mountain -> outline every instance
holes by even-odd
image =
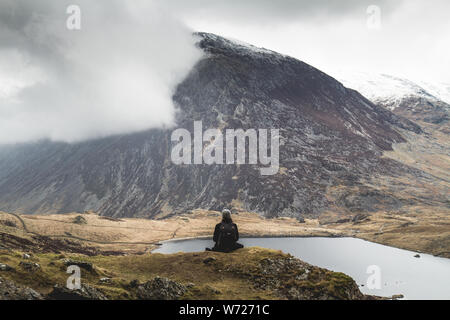
[[[384,74],[374,74],[359,72],[344,73],[339,74],[338,79],[344,83],[347,87],[352,88],[358,91],[371,101],[413,121],[421,121],[433,124],[447,124],[450,118],[450,85],[440,84],[433,84],[425,82],[416,83],[407,79]]]
[[[431,94],[440,100],[448,104],[450,104],[450,84],[441,83],[433,84],[435,83],[425,82],[419,82],[419,85],[422,87]]]
[[[359,72],[342,72],[337,76],[346,86],[356,89],[376,104],[412,121],[420,126],[423,133],[419,134],[401,129],[399,131],[408,143],[394,145],[395,152],[385,153],[389,157],[421,171],[427,172],[433,178],[421,181],[425,184],[419,187],[419,179],[415,178],[410,186],[416,185],[415,190],[424,198],[430,198],[434,192],[447,197],[450,183],[450,95],[450,86],[438,83],[416,82],[406,79],[383,74],[374,74]],[[448,201],[441,205],[423,210],[410,209],[408,213],[415,211],[423,217],[424,212],[441,212],[447,215],[450,207]]]
[[[0,210],[28,213],[61,213],[91,210],[113,217],[145,217],[162,218],[197,208],[216,209],[229,206],[259,213],[265,216],[317,217],[330,212],[344,214],[383,210],[390,211],[420,205],[441,206],[446,204],[446,194],[433,191],[417,192],[435,178],[428,173],[387,157],[386,153],[393,152],[393,146],[407,142],[405,133],[419,135],[423,132],[419,125],[378,105],[324,73],[296,59],[271,51],[206,33],[198,33],[198,46],[206,53],[180,85],[172,97],[179,110],[176,127],[169,129],[155,129],[135,134],[123,135],[71,144],[44,141],[37,143],[1,147],[0,152]],[[175,165],[171,160],[171,134],[175,128],[185,128],[192,133],[194,121],[202,121],[203,128],[236,129],[280,129],[280,169],[276,175],[262,176],[258,165]]]

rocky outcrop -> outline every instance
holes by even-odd
[[[355,224],[362,223],[362,222],[370,220],[370,215],[366,214],[358,214],[356,215],[352,218],[352,222]]]
[[[122,255],[122,252],[112,251],[102,251],[95,247],[91,247],[81,243],[78,241],[74,241],[67,239],[54,239],[46,236],[34,235],[25,237],[21,237],[11,234],[0,232],[0,249],[9,250],[17,250],[29,252],[46,252],[59,253],[63,252],[70,253],[77,253],[90,256],[101,254],[104,255]]]
[[[87,284],[82,284],[80,289],[76,289],[72,290],[65,287],[59,285],[55,285],[52,292],[48,294],[47,299],[52,300],[108,300],[106,296],[100,291],[94,287]]]
[[[78,224],[82,225],[87,224],[87,220],[82,216],[78,216],[74,218],[73,222],[74,224]]]
[[[94,267],[92,263],[88,262],[80,261],[64,258],[62,261],[66,267],[74,265],[79,267],[89,272],[90,272],[94,271]]]
[[[99,274],[93,275],[83,271],[81,288],[72,290],[61,284],[61,277],[67,277],[66,268],[61,266],[61,261],[57,255],[47,264],[44,272],[31,276],[25,276],[22,270],[8,272],[1,271],[0,275],[12,280],[0,280],[0,299],[92,300],[122,299],[143,300],[193,300],[242,299],[246,300],[275,299],[308,299],[338,299],[342,300],[355,299],[372,299],[372,297],[363,295],[353,279],[346,275],[313,266],[280,251],[254,247],[241,249],[228,254],[213,252],[181,253],[170,255],[153,254],[122,257],[93,257],[96,266],[98,265]],[[35,254],[33,259],[51,259],[52,255]],[[26,286],[39,288],[41,295]],[[9,259],[18,258],[12,252]],[[142,283],[137,279],[151,279]],[[172,277],[176,274],[176,280]]]
[[[376,103],[388,109],[393,110],[394,113],[398,115],[414,121],[418,121],[445,127],[448,129],[450,118],[450,106],[449,104],[429,95],[410,95],[394,101],[390,100],[377,100]]]
[[[231,265],[224,269],[229,272],[238,273],[250,278],[254,283],[255,288],[274,291],[280,298],[292,300],[362,300],[371,298],[361,293],[357,285],[354,280],[345,274],[333,272],[310,265],[298,259],[288,256],[278,256],[280,257],[265,258],[260,261],[256,268],[249,270],[243,270]]]
[[[28,272],[33,273],[41,269],[41,266],[38,264],[33,262],[29,262],[21,261],[19,264],[20,267],[24,270]]]
[[[4,279],[0,277],[0,300],[43,300],[42,295],[30,288],[20,285],[18,285],[12,281]]]
[[[13,228],[17,228],[17,224],[13,221],[9,220],[0,220],[0,224],[4,225],[4,226]]]
[[[184,295],[187,290],[185,286],[169,279],[160,277],[155,277],[155,278],[143,284],[137,286],[137,295],[138,299],[145,300],[175,300],[179,299]]]

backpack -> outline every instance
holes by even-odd
[[[223,246],[227,246],[234,243],[236,240],[236,229],[233,223],[222,223],[220,226],[220,232],[218,240],[218,245],[222,247]]]

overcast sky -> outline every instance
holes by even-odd
[[[443,82],[450,83],[450,5],[448,0],[383,0],[314,0],[152,0],[35,0],[0,0],[0,143],[20,142],[46,138],[70,142],[113,134],[137,131],[152,127],[171,126],[175,110],[170,98],[176,86],[201,56],[191,36],[191,31],[206,31],[241,40],[296,57],[332,75],[341,75],[348,70],[385,73],[409,78],[416,81]],[[71,31],[66,29],[66,8],[75,3],[81,8],[81,30]],[[379,29],[377,22],[379,8]]]
[[[450,1],[446,0],[377,0],[287,0],[283,1],[261,0],[231,0],[227,1],[201,0],[168,0],[167,5],[173,10],[180,10],[179,15],[194,29],[209,31],[238,39],[294,56],[327,72],[332,73],[339,69],[360,71],[381,72],[410,78],[414,80],[450,82]],[[366,11],[372,4],[379,7],[381,20],[380,29],[367,28],[367,20],[374,16]]]

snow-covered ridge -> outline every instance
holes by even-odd
[[[279,53],[263,48],[257,47],[251,44],[244,42],[243,41],[228,37],[226,38],[210,33],[199,32],[197,35],[206,40],[214,41],[215,42],[219,42],[225,45],[231,46],[234,48],[239,48],[245,50],[252,51],[256,53],[274,54],[278,54]]]
[[[210,33],[198,32],[194,34],[207,43],[209,42],[212,43],[215,49],[222,47],[240,54],[250,56],[255,58],[263,56],[270,59],[279,59],[289,57],[280,53],[264,48],[258,47],[248,43],[232,38],[226,38]]]
[[[450,104],[450,84],[441,83],[437,84],[433,84],[428,82],[419,82],[420,86],[424,88],[427,91],[442,101],[447,102],[445,103]]]
[[[395,109],[404,99],[411,97],[422,98],[434,101],[442,101],[450,105],[450,85],[442,84],[434,84],[423,82],[417,83],[406,79],[384,74],[374,74],[359,72],[341,72],[333,75],[347,87],[358,91],[367,98],[374,102],[389,105],[391,109]]]

